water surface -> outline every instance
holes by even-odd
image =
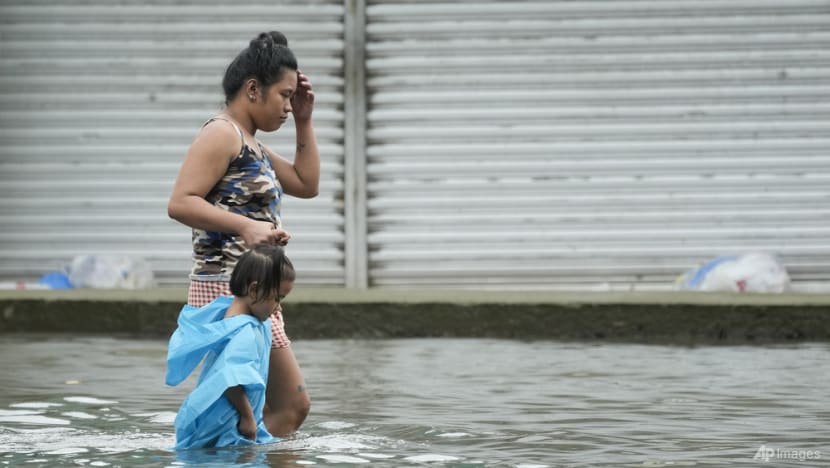
[[[173,389],[164,385],[166,340],[24,335],[0,335],[0,464],[6,466],[103,466],[107,467],[208,466],[350,466],[391,467],[418,466],[539,468],[565,466],[822,466],[830,457],[830,346],[825,344],[755,347],[687,347],[468,339],[330,340],[295,341],[294,348],[305,373],[312,400],[312,413],[299,433],[277,444],[253,448],[172,452],[174,414],[195,379]]]

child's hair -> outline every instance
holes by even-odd
[[[278,31],[262,32],[254,39],[250,41],[249,46],[241,51],[229,65],[226,70],[222,84],[226,99],[226,105],[235,98],[246,80],[250,78],[255,78],[263,88],[267,88],[282,78],[283,67],[293,70],[299,69],[296,57],[288,47],[288,41],[284,34]]]
[[[282,247],[270,244],[259,244],[241,255],[232,273],[229,286],[232,294],[238,297],[246,297],[249,293],[249,286],[256,281],[257,286],[253,294],[253,302],[258,302],[271,294],[279,296],[280,281],[295,281],[296,274],[292,263],[286,256]]]

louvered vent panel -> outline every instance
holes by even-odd
[[[715,256],[760,250],[779,254],[801,290],[830,279],[830,1],[655,0],[651,1],[462,1],[456,2],[370,1],[367,14],[368,135],[370,283],[376,286],[578,289],[668,289],[680,273]]]
[[[3,2],[0,8],[0,64],[0,174],[1,278],[15,280],[36,278],[45,272],[62,269],[76,254],[137,255],[149,261],[161,285],[185,284],[190,266],[190,229],[167,218],[166,205],[172,185],[189,143],[203,122],[223,108],[221,81],[226,65],[259,31],[278,30],[285,32],[304,72],[311,77],[317,94],[315,122],[323,159],[320,196],[312,200],[285,199],[283,211],[285,225],[294,236],[289,250],[306,284],[343,285],[343,217],[341,196],[343,171],[343,5],[337,1],[210,2],[181,2],[103,1],[49,1]],[[266,144],[292,159],[294,148],[293,121],[279,132],[258,135]]]

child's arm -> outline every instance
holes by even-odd
[[[238,412],[240,416],[238,427],[240,434],[251,440],[256,440],[257,427],[256,420],[254,416],[252,408],[242,386],[238,385],[227,389],[225,395]]]

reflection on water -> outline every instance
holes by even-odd
[[[209,466],[449,466],[453,467],[660,466],[727,465],[814,466],[830,459],[830,345],[808,344],[793,346],[688,348],[638,345],[447,339],[297,341],[293,346],[305,371],[312,400],[312,413],[300,433],[275,445],[172,453],[174,412],[196,379],[174,389],[163,385],[166,340],[134,340],[85,337],[0,335],[0,466],[101,466],[106,467]],[[760,454],[772,455],[770,461],[755,457]]]

